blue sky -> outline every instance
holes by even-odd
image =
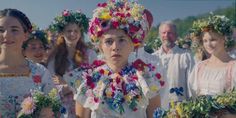
[[[46,28],[52,21],[55,16],[61,13],[64,9],[75,10],[81,9],[82,11],[90,17],[92,16],[92,12],[96,7],[97,3],[107,1],[105,0],[1,0],[0,7],[0,9],[9,8],[15,8],[20,10],[24,12],[30,19],[30,20],[41,28]],[[179,18],[184,18],[188,16],[193,16],[213,11],[218,8],[224,8],[233,5],[234,2],[235,4],[235,0],[137,0],[144,6],[151,11],[154,17],[154,25],[156,25],[162,21],[167,20],[169,20]]]

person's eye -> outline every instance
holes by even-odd
[[[109,39],[105,41],[105,44],[112,45],[113,41],[110,39]]]
[[[18,32],[20,30],[16,29],[13,29],[10,31],[14,32]]]
[[[126,39],[122,38],[121,39],[120,37],[119,42],[126,42]]]
[[[5,30],[4,29],[0,29],[0,33],[4,33]]]

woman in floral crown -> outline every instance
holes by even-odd
[[[73,100],[73,96],[72,92],[67,89],[65,82],[61,77],[67,72],[76,68],[79,67],[92,63],[93,61],[96,57],[96,53],[92,50],[87,47],[84,41],[84,33],[87,33],[88,27],[88,23],[89,21],[85,14],[84,14],[79,11],[74,12],[66,10],[64,10],[61,15],[56,17],[54,20],[53,24],[51,25],[51,29],[59,33],[59,35],[54,50],[49,58],[48,67],[51,73],[56,75],[54,79],[57,85],[58,83],[59,85],[62,90],[60,90],[62,99],[62,101],[66,109],[66,113],[65,116],[70,118],[74,118],[75,116],[75,103]]]
[[[44,32],[39,30],[36,30],[32,32],[29,37],[28,40],[26,40],[23,44],[22,49],[23,47],[23,54],[26,58],[31,60],[37,63],[39,63],[43,65],[45,65],[45,60],[46,52],[48,45],[48,41],[46,37],[47,37],[45,32],[44,34]]]
[[[41,65],[25,59],[25,58],[22,54],[22,46],[23,42],[27,40],[29,35],[31,32],[32,26],[29,20],[25,14],[18,10],[14,9],[5,9],[0,11],[0,46],[1,50],[0,59],[0,118],[15,118],[20,110],[20,105],[24,98],[30,95],[30,90],[38,90],[47,93],[51,89],[53,85],[51,80],[51,76],[48,70]]]
[[[93,17],[90,22],[89,30],[89,34],[93,43],[99,47],[100,53],[104,56],[104,61],[95,61],[90,67],[82,68],[78,68],[64,75],[65,79],[73,89],[74,93],[74,97],[78,105],[77,116],[84,118],[88,117],[97,118],[116,118],[120,117],[125,118],[147,118],[145,117],[151,118],[155,107],[160,106],[160,101],[159,90],[164,84],[163,78],[153,65],[144,63],[142,60],[137,60],[132,63],[128,63],[128,57],[134,49],[139,48],[142,44],[146,34],[148,31],[148,23],[145,17],[144,7],[135,2],[129,2],[125,0],[121,0],[117,1],[110,1],[103,3],[99,3],[94,12]]]
[[[228,18],[224,16],[215,15],[211,15],[208,19],[204,19],[194,22],[194,26],[193,28],[195,35],[196,35],[200,36],[202,41],[202,45],[206,51],[211,56],[207,59],[198,63],[194,68],[188,80],[190,97],[191,96],[195,98],[195,97],[203,95],[213,95],[211,96],[222,94],[226,91],[231,91],[236,85],[236,61],[232,59],[226,51],[226,47],[225,45],[227,40],[227,36],[229,36],[231,32],[231,24]]]

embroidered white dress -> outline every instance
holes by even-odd
[[[187,85],[187,81],[188,77],[191,72],[194,65],[194,61],[193,57],[189,51],[187,50],[182,49],[177,46],[175,46],[167,53],[164,52],[162,47],[160,47],[160,49],[154,53],[152,54],[155,55],[162,60],[161,61],[161,62],[163,66],[163,75],[165,79],[165,84],[166,82],[164,89],[160,92],[161,98],[161,107],[165,109],[165,110],[169,109],[170,102],[172,101],[177,102],[185,100],[187,97],[188,99]]]
[[[208,67],[206,66],[207,62],[207,60],[200,62],[194,67],[194,68],[189,78],[188,84],[189,88],[189,92],[190,96],[195,97],[202,95],[215,95],[223,93],[226,89],[226,91],[231,89],[236,86],[236,61],[233,61],[229,62],[227,66],[222,68],[214,68]]]
[[[31,72],[29,76],[30,77],[1,77],[0,80],[0,118],[16,118],[17,114],[18,113],[20,109],[20,105],[23,99],[29,95],[31,90],[39,90],[43,92],[48,93],[53,87],[53,85],[50,73],[49,72],[45,67],[39,64],[34,63],[30,61],[28,61],[28,64]]]
[[[146,109],[149,103],[149,99],[153,98],[159,94],[159,89],[165,84],[160,74],[155,70],[153,66],[147,67],[143,67],[150,71],[146,72],[144,71],[141,73],[135,69],[133,65],[129,65],[124,68],[120,73],[113,73],[109,67],[105,64],[100,66],[93,69],[77,69],[65,75],[64,77],[67,81],[74,91],[75,96],[74,97],[76,101],[80,103],[83,107],[88,108],[92,111],[91,118],[146,118]]]

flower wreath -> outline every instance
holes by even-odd
[[[195,99],[193,99],[193,98],[188,101],[186,101],[180,102],[176,104],[173,102],[171,103],[171,107],[169,110],[165,111],[163,109],[159,108],[156,109],[153,115],[154,118],[172,118],[176,117],[185,118],[192,118],[197,117],[201,118],[204,117],[208,117],[216,115],[223,115],[221,114],[225,112],[227,113],[236,114],[236,90],[232,90],[231,92],[227,92],[223,94],[215,96],[200,96]]]
[[[89,27],[89,34],[92,41],[96,43],[100,40],[98,38],[105,32],[110,29],[119,29],[124,30],[126,34],[130,37],[133,43],[135,48],[138,48],[142,44],[146,34],[150,27],[153,19],[151,13],[142,6],[136,2],[128,2],[128,0],[109,0],[108,2],[104,3],[100,3],[96,6],[98,6],[94,11],[93,17],[90,22]]]
[[[211,13],[209,17],[207,18],[198,20],[193,22],[192,28],[190,29],[191,37],[194,42],[195,38],[196,40],[200,40],[200,35],[201,37],[202,32],[207,31],[214,31],[224,36],[229,37],[232,33],[232,22],[226,16],[222,15],[215,15]],[[234,40],[228,38],[225,43],[226,48],[230,48],[234,47],[235,44]],[[199,47],[198,44],[193,47],[194,49]]]
[[[42,43],[45,49],[48,47],[48,43],[47,34],[44,32],[39,30],[36,30],[32,31],[32,32],[29,36],[28,40],[27,40],[23,43],[22,48],[25,49],[28,45],[29,41],[33,40],[34,39],[39,39]]]
[[[85,14],[80,11],[73,12],[68,10],[64,10],[61,15],[58,16],[54,18],[54,20],[52,24],[52,25],[49,26],[49,30],[50,28],[53,32],[54,31],[62,32],[65,26],[70,23],[75,23],[80,25],[81,27],[82,32],[83,32],[87,33],[88,29],[88,25],[89,19]]]
[[[21,104],[21,108],[22,108],[20,112],[19,113],[18,118],[32,118],[38,115],[40,112],[42,108],[50,107],[55,114],[58,113],[60,113],[61,109],[61,102],[60,102],[58,97],[57,96],[57,91],[56,89],[52,89],[48,95],[46,95],[43,93],[39,91],[33,91],[29,97],[25,98]]]

